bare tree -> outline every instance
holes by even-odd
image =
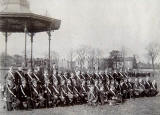
[[[86,60],[87,60],[88,65],[88,69],[91,71],[93,71],[95,68],[95,50],[90,48],[88,51]]]
[[[80,48],[76,50],[77,62],[80,68],[80,70],[83,70],[84,68],[85,63],[87,54],[87,51],[88,47],[86,46],[81,46]]]
[[[59,60],[59,53],[58,53],[55,51],[51,51],[51,60],[53,61],[50,61],[58,66]]]
[[[51,64],[56,64],[58,67],[59,61],[59,53],[55,51],[51,51],[50,54]],[[44,53],[46,54],[45,57],[47,60],[48,58],[48,54]]]
[[[121,58],[122,60],[121,53],[119,50],[112,50],[110,53],[110,55],[108,59],[110,61],[109,64],[111,69],[112,67],[112,70],[118,70],[119,68],[118,64],[119,65],[118,63],[121,61]],[[110,62],[111,62],[111,63],[110,64]]]
[[[126,67],[125,66],[125,59],[127,55],[127,51],[126,47],[122,46],[121,51],[122,60],[123,62],[122,71],[125,71]]]
[[[88,69],[92,71],[96,69],[98,71],[99,71],[100,59],[102,56],[102,51],[100,49],[96,48],[89,48],[88,51],[87,55]]]
[[[68,61],[71,72],[72,70],[73,72],[74,68],[73,62],[74,64],[75,51],[72,49],[71,49],[68,54]]]
[[[152,68],[154,72],[155,70],[155,62],[158,56],[160,51],[160,47],[158,43],[152,42],[151,43],[150,42],[146,48],[147,52],[147,55],[151,61],[152,65]]]
[[[13,60],[14,60],[12,56],[8,55],[6,56],[4,52],[3,51],[0,55],[0,67],[8,67],[12,65],[13,64],[14,64]]]

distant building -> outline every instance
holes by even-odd
[[[138,68],[141,69],[152,69],[153,68],[152,65],[153,64],[140,62],[138,64]],[[155,64],[155,69],[160,69],[160,64]]]
[[[130,70],[134,69],[134,57],[126,57],[124,60],[124,65],[126,69]]]
[[[135,56],[131,57],[127,57],[123,58],[122,57],[115,59],[117,60],[110,58],[104,58],[102,61],[101,59],[101,63],[100,66],[102,70],[108,70],[112,71],[113,70],[124,71],[128,71],[133,70],[138,68],[138,67]]]

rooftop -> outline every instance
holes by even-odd
[[[0,8],[2,9],[0,13],[0,31],[3,32],[24,32],[25,25],[27,27],[27,31],[30,32],[42,32],[44,31],[55,30],[59,29],[61,22],[61,21],[56,19],[40,15],[32,13],[30,10],[30,5],[28,1],[26,0],[3,0],[1,4],[2,7]]]
[[[1,7],[1,12],[5,12],[20,13],[30,13],[31,12],[30,9],[30,5],[28,1],[26,0],[2,0]]]

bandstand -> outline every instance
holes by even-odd
[[[25,66],[27,66],[27,60],[26,45],[27,35],[31,36],[30,37],[31,43],[31,52],[30,56],[31,68],[33,71],[33,58],[32,53],[33,55],[33,46],[34,36],[36,33],[43,32],[47,32],[48,36],[48,42],[49,40],[48,47],[49,49],[48,54],[48,58],[49,62],[48,63],[48,68],[50,72],[50,61],[51,37],[52,34],[51,34],[54,30],[58,30],[60,27],[61,21],[56,19],[45,16],[40,15],[32,13],[30,10],[30,5],[28,1],[26,0],[3,0],[1,4],[2,10],[0,13],[0,32],[4,33],[5,37],[5,58],[7,55],[7,49],[8,33],[22,33],[26,34],[24,36],[25,40],[24,47],[25,51],[24,55],[25,59]]]

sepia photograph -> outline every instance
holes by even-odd
[[[159,92],[160,86],[160,0],[0,0],[0,115],[160,115],[160,96]]]

